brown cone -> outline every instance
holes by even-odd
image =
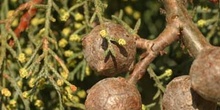
[[[205,50],[201,52],[193,62],[193,63],[190,70],[190,74],[192,82],[192,88],[199,94],[204,98],[211,101],[218,102],[220,101],[220,48],[214,47]]]
[[[132,63],[133,63],[135,59],[136,51],[135,38],[130,34],[121,25],[110,22],[105,22],[102,26],[100,25],[96,26],[89,34],[85,36],[82,42],[83,46],[83,50],[84,56],[90,67],[98,73],[99,75],[112,76],[116,75],[116,74],[129,71],[130,68],[132,68]],[[101,30],[106,30],[107,34],[112,38],[117,40],[121,38],[125,40],[126,41],[126,45],[119,45],[117,42],[113,41],[109,44],[106,39],[101,36],[100,33]],[[106,56],[105,53],[106,49],[111,45],[112,47],[113,52],[114,50],[115,57],[112,53],[108,53]]]
[[[104,79],[95,84],[88,92],[88,94],[85,103],[86,110],[141,110],[141,104],[142,106],[141,97],[138,90],[136,89],[135,85],[129,83],[123,78],[107,78],[105,79]]]
[[[164,94],[162,104],[163,110],[216,110],[216,103],[209,101],[208,101],[204,99],[200,96],[194,91],[191,88],[191,83],[189,74],[184,76],[180,76],[175,78],[167,85],[166,90]]]

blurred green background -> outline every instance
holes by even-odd
[[[122,14],[121,19],[133,29],[137,21],[140,19],[141,23],[137,34],[143,38],[148,39],[155,39],[162,31],[166,24],[165,16],[163,13],[163,4],[159,0],[91,0],[45,0],[40,4],[30,5],[38,9],[37,13],[30,20],[30,24],[24,30],[16,42],[14,47],[7,47],[6,44],[10,38],[14,38],[13,32],[7,30],[4,23],[0,24],[1,28],[0,32],[1,48],[0,64],[1,68],[0,87],[1,92],[0,99],[2,109],[6,108],[10,110],[25,108],[24,103],[27,103],[20,97],[23,97],[31,105],[31,110],[38,109],[46,109],[55,110],[63,108],[67,110],[77,110],[84,109],[84,103],[86,95],[86,91],[97,82],[105,77],[96,75],[88,66],[83,58],[81,41],[83,37],[91,31],[93,27],[99,23],[96,11],[101,6],[101,15],[103,19],[112,20],[112,15],[118,16]],[[189,73],[189,69],[193,59],[188,55],[187,50],[181,48],[181,42],[176,42],[165,49],[167,54],[157,57],[150,66],[153,70],[164,87],[175,77]],[[206,0],[199,0],[188,4],[187,8],[195,23],[210,43],[214,45],[220,45],[220,5]],[[159,110],[162,93],[155,84],[155,80],[146,73],[144,77],[138,82],[137,86],[142,96],[143,110]],[[18,10],[18,7],[25,3],[29,2],[29,0],[0,0],[0,8],[1,20],[13,18],[10,29],[15,30],[21,20],[20,19],[30,7]],[[45,50],[42,43],[43,39],[47,39],[49,43],[49,50]],[[71,84],[79,88],[75,91],[71,91]],[[128,73],[125,73],[119,76],[127,77]],[[138,50],[137,58],[142,51]],[[96,7],[95,2],[97,1],[100,3]],[[22,76],[26,71],[26,74],[23,78]],[[48,10],[52,11],[48,14]],[[69,73],[64,69],[68,69]],[[22,68],[25,72],[21,72]],[[47,23],[50,23],[48,28]],[[56,56],[60,57],[58,60]],[[7,75],[11,78],[6,77]]]

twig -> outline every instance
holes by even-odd
[[[32,63],[34,59],[37,54],[37,53],[42,45],[42,43],[40,43],[36,48],[32,55],[24,66],[24,68],[26,68]]]
[[[72,6],[71,8],[70,6],[70,10],[69,8],[68,12],[71,12],[76,9],[82,6],[89,1],[86,0],[82,2]]]
[[[168,46],[172,43],[181,38],[182,38],[184,44],[189,51],[189,55],[190,54],[194,57],[196,57],[203,49],[210,48],[211,44],[208,43],[205,38],[196,26],[192,21],[190,15],[189,15],[185,6],[186,4],[184,1],[180,0],[162,0],[163,3],[165,7],[166,15],[166,19],[167,23],[166,27],[162,33],[155,39],[150,41],[151,40],[146,40],[139,38],[136,40],[137,48],[146,49],[146,52],[141,55],[142,60],[141,60],[136,64],[134,69],[129,79],[130,83],[136,83],[144,74],[149,64],[155,59],[159,52],[161,54],[163,53],[163,49]]]
[[[165,91],[165,89],[162,84],[157,77],[157,76],[151,67],[150,68],[149,66],[147,70],[150,76],[151,77],[152,77],[155,82],[156,86],[163,92]]]
[[[49,68],[58,78],[63,80],[67,85],[71,87],[75,87],[75,89],[71,91],[75,92],[77,89],[77,87],[69,82],[58,73],[55,68],[50,65],[48,65]]]
[[[49,53],[53,56],[63,69],[67,74],[69,74],[69,70],[68,69],[61,58],[60,57],[59,58],[57,54],[50,49],[49,48]]]
[[[27,2],[19,6],[15,11],[13,15],[14,16],[12,16],[9,18],[8,19],[6,22],[6,29],[9,30],[10,28],[11,23],[20,12],[26,9],[28,9],[28,11],[22,15],[21,19],[20,17],[20,22],[16,29],[14,31],[15,34],[18,39],[20,37],[20,33],[24,31],[27,28],[32,17],[36,14],[37,10],[34,6],[36,4],[38,4],[42,2],[44,0],[33,0],[28,2]],[[13,47],[14,45],[14,41],[15,40],[11,39],[10,38],[9,45]]]
[[[196,26],[191,19],[191,17],[188,13],[185,5],[183,1],[181,0],[165,0],[161,1],[163,2],[166,12],[166,18],[168,22],[172,22],[172,18],[174,17],[180,21],[183,27],[181,32],[182,36],[181,35],[184,44],[189,51],[190,54],[194,57],[195,57],[205,48],[209,48],[211,45],[207,42],[205,38]]]
[[[62,97],[60,92],[60,88],[56,85],[56,83],[53,78],[54,77],[50,76],[48,77],[50,81],[56,90],[57,94],[58,94],[59,102],[59,108],[60,110],[64,110],[63,104],[62,101]]]
[[[104,18],[103,18],[105,7],[104,3],[100,0],[94,0],[95,10],[95,12],[99,20],[100,24],[103,24],[104,22]]]
[[[19,95],[23,102],[25,107],[25,110],[30,110],[29,103],[29,101],[23,97],[22,92],[18,85],[17,84],[16,80],[8,75],[9,74],[3,74],[4,78],[5,78],[10,82],[11,82],[12,85],[16,91]]]
[[[179,21],[176,21],[170,24],[167,24],[167,25],[163,32],[155,39],[151,41],[149,40],[145,40],[141,38],[138,38],[136,41],[137,47],[139,48],[146,49],[146,52],[141,55],[142,60],[141,60],[136,64],[134,69],[129,79],[130,84],[131,83],[135,83],[145,74],[146,70],[146,69],[151,62],[156,58],[158,54],[162,54],[163,53],[163,49],[168,46],[172,43],[179,39],[180,30],[181,28],[181,24],[179,24]]]
[[[149,53],[144,59],[140,61],[136,64],[134,69],[128,80],[129,83],[135,84],[138,80],[142,78],[142,77],[145,73],[146,71],[146,67],[156,58],[157,54],[158,53],[154,53],[153,51]]]

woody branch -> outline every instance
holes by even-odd
[[[138,63],[136,64],[134,69],[129,78],[129,82],[134,83],[135,83],[145,74],[146,70],[146,69],[153,60],[161,53],[163,53],[164,48],[165,48],[174,42],[181,39],[181,40],[184,45],[188,50],[189,54],[193,57],[196,57],[203,49],[211,47],[210,46],[210,45],[206,40],[205,38],[191,19],[191,17],[188,13],[186,7],[186,1],[178,0],[162,0],[165,9],[166,15],[166,21],[167,23],[165,28],[157,38],[153,40],[148,40],[138,37],[136,41],[137,48],[145,49],[146,51],[142,54],[140,59]]]

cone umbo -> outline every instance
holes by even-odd
[[[162,104],[163,110],[216,110],[216,103],[209,101],[208,101],[204,99],[200,96],[193,90],[191,88],[191,83],[189,74],[184,76],[180,76],[173,79],[167,86],[163,97]]]
[[[86,110],[141,110],[142,103],[141,101],[141,97],[139,92],[136,88],[134,84],[130,84],[126,79],[122,78],[107,78],[105,79],[104,79],[95,84],[88,92],[88,94],[85,103]]]
[[[190,73],[191,78],[192,82],[192,88],[199,94],[204,98],[211,101],[218,102],[220,101],[220,48],[218,47],[211,47],[211,48],[203,50],[196,58],[193,62],[191,66]]]
[[[111,76],[113,76],[119,73],[126,72],[130,70],[133,66],[134,65],[132,65],[135,59],[136,51],[136,47],[135,40],[134,36],[128,33],[126,29],[122,26],[118,24],[116,24],[112,22],[107,22],[100,25],[96,26],[89,34],[84,37],[82,42],[83,48],[83,53],[85,58],[88,63],[88,65],[100,75]]]

